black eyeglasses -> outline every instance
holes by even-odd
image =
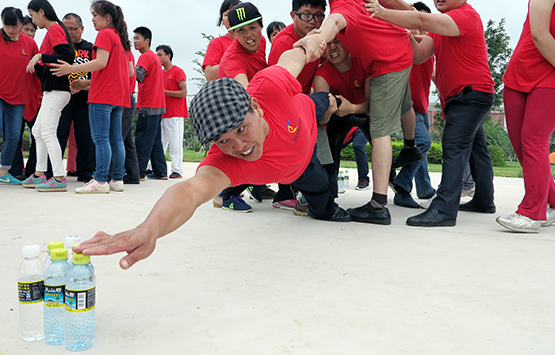
[[[313,20],[313,19],[318,23],[323,22],[323,21],[325,18],[325,14],[321,13],[312,14],[308,13],[300,13],[296,11],[293,12],[304,22],[309,22]]]

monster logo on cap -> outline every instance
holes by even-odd
[[[228,16],[230,27],[228,30],[231,31],[251,23],[262,19],[262,16],[257,8],[253,4],[249,2],[244,2],[246,3],[241,3],[231,8]]]

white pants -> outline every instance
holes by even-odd
[[[172,172],[180,173],[180,176],[183,172],[182,164],[183,160],[183,145],[184,123],[184,117],[173,117],[171,118],[163,118],[161,122],[161,137],[164,154],[167,150],[169,144],[171,162],[172,162],[171,168]]]
[[[42,103],[32,130],[34,136],[36,140],[36,154],[37,158],[36,171],[44,172],[47,171],[47,165],[48,157],[50,157],[53,172],[53,176],[65,176],[65,169],[63,163],[63,157],[57,136],[57,129],[62,110],[70,100],[71,94],[65,91],[45,91],[43,96]]]

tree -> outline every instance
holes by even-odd
[[[193,69],[193,70],[201,75],[202,76],[198,77],[191,78],[191,80],[197,81],[197,85],[200,89],[201,88],[206,84],[206,80],[204,71],[202,68],[202,61],[197,58],[192,61],[192,63],[196,65]],[[206,54],[206,52],[207,46],[206,48],[195,52],[195,55],[199,56],[202,60],[203,60]],[[208,35],[204,33],[201,33],[201,36],[205,39],[206,39],[208,43],[214,39],[214,35]]]
[[[502,106],[503,102],[502,92],[503,88],[503,75],[505,71],[513,50],[509,46],[510,37],[505,30],[505,18],[502,18],[497,26],[495,26],[495,21],[489,19],[485,33],[485,38],[488,51],[488,62],[495,85],[495,94],[493,106],[493,109],[498,109]]]

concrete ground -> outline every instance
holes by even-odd
[[[213,209],[211,201],[201,206],[189,222],[172,234],[160,239],[153,255],[125,272],[118,267],[119,255],[92,258],[97,277],[96,342],[87,354],[445,354],[555,354],[555,226],[542,229],[539,234],[516,234],[504,229],[495,222],[495,216],[514,212],[523,194],[522,179],[495,178],[497,214],[460,213],[456,228],[418,228],[405,226],[406,218],[420,211],[393,206],[391,192],[389,203],[393,221],[391,226],[319,221],[272,208],[270,201],[252,204],[255,211],[245,214]],[[65,193],[42,193],[16,186],[0,186],[3,211],[0,215],[0,325],[0,354],[59,354],[68,352],[65,348],[24,342],[19,335],[16,281],[22,245],[40,244],[44,251],[46,243],[76,234],[88,239],[100,230],[112,233],[132,228],[142,221],[166,188],[177,181],[147,181],[139,185],[125,185],[125,192],[106,195],[78,195],[72,192],[81,184],[70,178],[69,191]],[[354,190],[356,170],[351,169],[351,188],[337,200],[345,208],[358,206],[367,202],[372,192]],[[185,177],[193,175],[196,164],[185,164]],[[432,180],[436,186],[441,175],[432,173]]]

